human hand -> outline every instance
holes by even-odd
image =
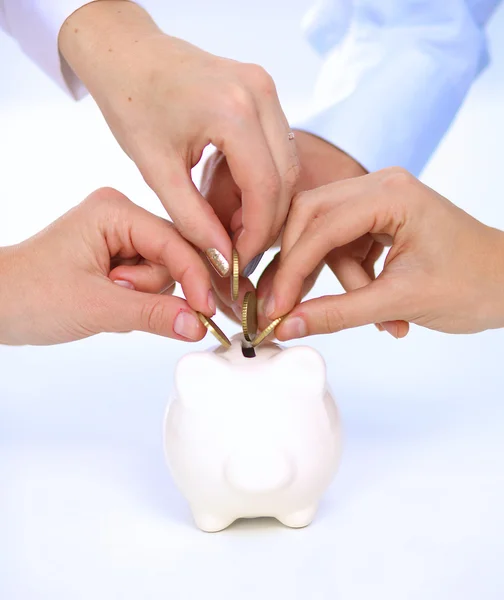
[[[366,171],[357,161],[336,147],[318,137],[303,131],[295,131],[300,168],[300,173],[296,188],[297,193],[323,186],[332,182],[364,175]],[[366,285],[374,278],[374,264],[383,251],[383,245],[367,235],[333,252],[328,264],[347,292]],[[239,211],[241,204],[240,190],[234,181],[225,156],[217,150],[207,161],[204,169],[201,188],[203,194],[226,229],[233,231],[233,216]],[[265,300],[271,292],[272,284],[279,262],[276,258],[268,265],[259,279],[257,288],[259,325],[262,330],[270,321],[264,313]],[[240,297],[237,304],[232,305],[229,293],[229,286],[213,277],[213,281],[219,307],[231,317],[230,308],[236,311],[236,319],[241,320],[240,309],[244,294],[254,286],[246,279],[242,279],[240,287]],[[324,263],[323,259],[304,283],[299,301],[308,293],[315,283]],[[394,323],[384,323],[383,327],[395,334],[398,324]],[[293,202],[297,203],[299,196],[294,196]]]
[[[276,328],[276,335],[281,340],[337,331],[366,324],[395,320],[402,320],[447,333],[471,333],[504,326],[504,233],[484,225],[401,169],[392,168],[352,180],[336,183],[302,194],[290,214],[283,238],[281,261],[274,281],[272,298],[267,311],[271,319],[289,313],[289,317]],[[367,234],[374,239],[387,236],[392,242],[383,271],[376,280],[359,289],[342,295],[319,298],[295,306],[304,281],[319,262],[339,248]],[[407,327],[400,327],[395,337],[403,337],[407,332]]]
[[[178,39],[164,34],[141,7],[125,0],[107,0],[86,5],[74,13],[61,28],[59,42],[61,53],[92,94],[120,145],[136,164],[149,186],[156,192],[180,233],[203,252],[207,252],[221,276],[227,276],[233,247],[228,232],[192,182],[190,169],[198,163],[205,147],[212,143],[225,154],[234,180],[240,190],[242,203],[234,215],[234,242],[244,267],[276,239],[287,214],[297,176],[297,159],[294,142],[289,139],[289,126],[281,108],[272,79],[262,68],[214,56]]]
[[[18,245],[0,249],[0,343],[12,345],[48,345],[76,340],[102,332],[121,332],[139,330],[187,341],[203,339],[206,331],[194,311],[199,311],[208,316],[214,314],[215,308],[208,270],[191,245],[174,229],[173,225],[135,205],[116,190],[104,188],[93,193],[83,202],[37,235]],[[187,300],[171,296],[175,280],[180,282]]]

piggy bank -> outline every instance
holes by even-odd
[[[210,351],[187,354],[178,362],[175,374],[175,388],[165,416],[164,441],[166,458],[175,483],[188,501],[196,524],[201,530],[212,532],[222,530],[239,518],[274,517],[287,526],[296,528],[308,525],[314,517],[320,499],[335,474],[340,460],[341,446],[340,420],[336,406],[327,386],[325,364],[319,353],[310,347],[283,348],[275,343],[264,343],[255,350],[255,357],[245,357],[242,349],[241,336],[235,336],[229,350],[220,347]]]

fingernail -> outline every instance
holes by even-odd
[[[216,312],[216,303],[214,294],[212,290],[209,290],[208,297],[208,304],[213,316]]]
[[[397,339],[398,337],[398,329],[396,324],[391,322],[386,322],[381,324],[385,331],[386,331],[390,334],[395,338]]]
[[[122,287],[124,287],[133,290],[135,289],[134,285],[131,282],[123,280],[114,280],[114,283]]]
[[[214,248],[210,248],[205,251],[205,255],[206,255],[210,263],[221,277],[226,277],[229,273],[229,263],[225,257],[218,250]]]
[[[185,311],[180,311],[175,319],[173,326],[174,332],[180,336],[193,341],[199,340],[201,338],[200,331],[200,323],[198,319],[190,313]]]
[[[380,324],[375,324],[375,328],[376,327],[378,331],[382,332],[385,331],[382,325]]]
[[[282,337],[290,339],[305,337],[307,334],[307,327],[305,321],[300,317],[293,317],[286,320],[282,325]]]
[[[253,273],[259,264],[264,254],[265,253],[260,253],[262,254],[257,255],[245,268],[243,272],[243,276],[247,278]]]
[[[269,317],[274,313],[275,307],[275,300],[273,295],[269,295],[265,302],[264,308],[265,316]]]
[[[233,302],[231,306],[231,308],[236,317],[240,320],[241,320],[242,316],[242,310],[239,304],[235,302]]]

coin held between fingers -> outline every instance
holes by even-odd
[[[233,302],[237,302],[239,295],[239,278],[240,274],[239,267],[239,258],[237,250],[233,248],[232,255],[232,263],[231,286],[231,297]]]
[[[207,317],[201,313],[197,313],[200,320],[203,324],[214,336],[219,342],[223,346],[228,349],[231,347],[231,342],[218,326],[211,319]]]
[[[252,346],[255,348],[260,344],[273,332],[283,319],[283,317],[279,317],[271,323],[252,341]]]
[[[242,317],[242,323],[243,335],[248,342],[252,342],[256,336],[257,330],[257,300],[255,292],[250,291],[245,294],[243,303],[241,319]]]

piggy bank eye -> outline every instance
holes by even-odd
[[[178,362],[175,372],[175,384],[179,398],[185,406],[204,408],[212,405],[212,401],[223,392],[222,388],[229,379],[229,363],[209,352],[187,354]]]

